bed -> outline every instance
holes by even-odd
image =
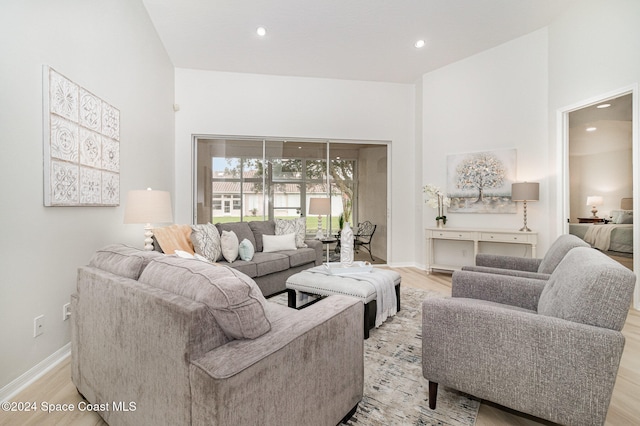
[[[633,254],[633,213],[632,208],[633,202],[632,198],[623,198],[621,201],[621,206],[620,210],[612,210],[610,214],[610,218],[606,224],[579,224],[573,223],[569,224],[569,233],[577,236],[601,251],[621,253],[629,255]]]

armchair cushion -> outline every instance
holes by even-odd
[[[537,272],[542,259],[529,258],[513,256],[507,256],[487,254],[480,253],[476,255],[476,266],[488,267],[495,268],[524,271],[533,272]]]
[[[465,271],[481,272],[485,273],[507,275],[517,277],[529,278],[541,280],[547,280],[550,278],[550,274],[534,272],[524,270],[508,269],[504,269],[491,267],[481,266],[465,266],[461,269]]]
[[[266,300],[253,280],[234,269],[222,266],[215,267],[208,263],[179,258],[167,257],[151,261],[141,275],[139,281],[174,293],[205,304],[227,336],[237,339],[253,339],[269,331],[271,327],[265,312]]]
[[[624,325],[630,305],[636,278],[633,272],[621,266],[611,259],[593,249],[579,247],[572,250],[567,254],[550,278],[540,296],[538,312],[540,314],[619,331]]]

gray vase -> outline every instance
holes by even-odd
[[[340,262],[345,266],[352,266],[354,259],[354,242],[353,231],[350,226],[348,222],[345,222],[343,228],[341,232],[340,241],[341,248],[340,253]]]

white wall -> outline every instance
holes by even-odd
[[[551,206],[549,222],[557,224],[560,219],[562,203],[559,157],[562,142],[557,132],[560,123],[557,116],[559,111],[588,100],[638,84],[640,79],[640,36],[640,3],[636,0],[613,0],[605,2],[594,0],[584,0],[569,13],[549,26],[549,132],[550,167],[558,168],[558,175],[552,177],[550,184],[550,194]],[[634,118],[636,126],[639,119],[637,109]],[[635,240],[640,239],[636,226]],[[554,228],[549,230],[555,235],[559,231]],[[638,164],[636,156],[633,161]]]
[[[540,232],[538,253],[544,254],[548,243],[545,220],[549,206],[547,187],[549,176],[555,172],[548,167],[547,92],[547,30],[543,29],[424,75],[422,81],[422,185],[430,183],[445,189],[447,172],[446,160],[448,155],[513,148],[517,148],[517,181],[540,181],[540,202],[528,204],[528,226]],[[518,230],[523,223],[522,207],[519,202],[516,214],[473,214],[447,213],[447,227],[500,228]],[[422,236],[424,227],[435,225],[436,212],[422,201],[422,229],[418,231]],[[416,261],[425,265],[424,240],[421,255]]]
[[[159,189],[173,190],[173,146],[174,126],[172,109],[174,90],[173,68],[140,0],[116,0],[103,2],[75,0],[45,1],[3,0],[0,16],[0,126],[2,133],[0,164],[1,215],[3,227],[0,248],[0,387],[4,387],[70,341],[69,321],[62,322],[62,306],[69,301],[75,289],[76,268],[87,263],[93,252],[103,245],[119,242],[142,246],[142,226],[122,224],[124,206],[79,208],[43,206],[42,64],[47,64],[120,109],[121,126],[120,179],[121,204],[129,189],[140,189],[149,186]],[[45,334],[33,339],[33,318],[45,314]]]
[[[392,145],[391,182],[391,257],[387,262],[395,264],[412,264],[414,260],[413,246],[406,244],[406,236],[415,234],[413,209],[407,208],[406,199],[413,199],[415,172],[411,160],[414,155],[414,85],[307,78],[288,77],[176,69],[176,101],[181,107],[176,116],[176,221],[190,224],[192,207],[192,134],[201,134],[319,138],[328,139],[389,140]]]

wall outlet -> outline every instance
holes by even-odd
[[[462,250],[462,257],[467,257],[467,250]]]
[[[44,315],[40,315],[40,316],[34,318],[34,338],[39,336],[44,333]]]
[[[63,313],[62,316],[63,321],[66,321],[71,316],[71,312],[70,303],[67,303],[63,305],[62,309]]]

